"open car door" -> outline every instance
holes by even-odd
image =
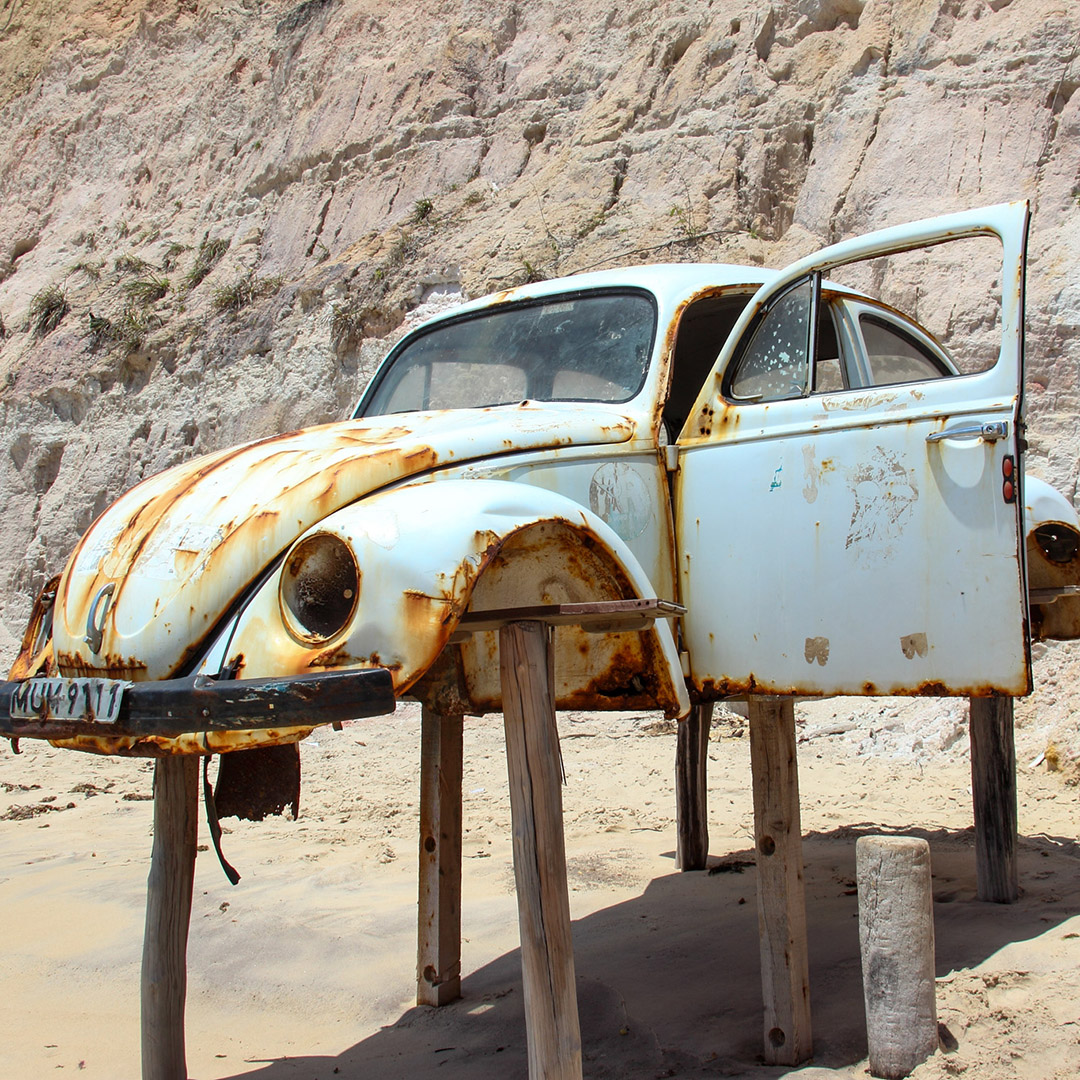
[[[1028,218],[1026,202],[958,214],[885,230],[831,246],[788,267],[750,302],[725,345],[678,441],[676,516],[681,601],[688,607],[682,628],[692,683],[705,698],[756,693],[815,695],[849,694],[1022,695],[1031,687],[1020,483],[1024,257]],[[822,276],[847,264],[977,236],[997,237],[1001,245],[1000,277],[986,283],[986,292],[1000,291],[1000,353],[988,369],[967,375],[943,369],[896,385],[815,384],[822,310],[831,287]],[[831,330],[843,346],[843,327]]]

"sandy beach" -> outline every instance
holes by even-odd
[[[858,949],[855,840],[866,833],[895,832],[926,837],[933,859],[939,1014],[946,1048],[913,1073],[917,1080],[963,1075],[984,1080],[1067,1078],[1080,1072],[1080,857],[1075,723],[1069,705],[1080,649],[1039,647],[1039,692],[1017,705],[1021,900],[1008,907],[976,901],[966,702],[844,698],[797,706],[815,1056],[798,1070],[763,1066],[749,758],[745,720],[724,706],[716,708],[709,754],[710,871],[680,875],[674,867],[674,725],[653,714],[559,714],[565,769],[564,812],[586,1077],[860,1077],[868,1075]],[[193,1079],[526,1077],[526,1059],[502,718],[465,720],[463,998],[440,1010],[414,1007],[419,708],[404,703],[394,715],[320,730],[302,745],[304,779],[299,820],[225,821],[224,850],[243,878],[230,886],[201,827],[189,948],[187,1060]],[[139,1075],[139,970],[152,819],[152,762],[93,757],[26,740],[19,755],[0,751],[0,900],[7,927],[0,966],[5,1008],[0,1015],[0,1077]]]

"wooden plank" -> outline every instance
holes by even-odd
[[[749,722],[758,881],[758,907],[764,1013],[764,1057],[769,1064],[796,1065],[812,1056],[807,944],[794,707],[792,699],[749,697]]]
[[[500,666],[513,830],[514,867],[518,903],[529,1070],[532,1080],[580,1080],[583,1072],[568,894],[561,800],[562,765],[555,719],[550,627],[535,621],[510,623],[500,630]]]
[[[654,598],[636,598],[624,600],[553,604],[494,609],[465,612],[458,625],[459,632],[473,632],[497,629],[511,622],[524,621],[541,621],[551,625],[579,625],[586,629],[635,629],[653,619],[672,617],[686,613],[685,607],[670,601]]]
[[[417,1005],[442,1006],[460,997],[463,727],[461,714],[441,715],[425,705],[422,710],[420,800],[419,892],[417,983]]]
[[[690,715],[678,724],[676,754],[676,798],[677,842],[676,863],[679,870],[686,871],[703,870],[707,864],[709,846],[707,780],[708,745],[713,706],[710,702],[695,705]]]
[[[187,1079],[184,1025],[186,990],[186,953],[197,842],[198,778],[199,759],[195,756],[169,756],[155,760],[154,789],[154,834],[148,883],[141,983],[142,1080],[183,1080]]]
[[[977,889],[978,900],[1011,904],[1019,898],[1019,888],[1016,856],[1017,838],[1017,793],[1013,719],[1013,699],[1009,697],[970,698],[969,729],[975,826]]]

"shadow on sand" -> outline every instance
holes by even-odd
[[[761,1065],[762,1015],[753,852],[746,850],[710,860],[710,871],[665,876],[653,880],[642,895],[576,921],[573,928],[586,1078],[632,1080],[657,1077],[752,1076],[770,1080],[791,1070]],[[464,977],[462,1000],[441,1009],[412,1008],[396,1022],[338,1055],[282,1058],[243,1076],[260,1080],[397,1080],[465,1080],[526,1078],[525,1029],[517,950]],[[924,837],[930,844],[933,863],[937,975],[977,965],[1006,944],[1040,936],[1080,910],[1080,845],[1070,839],[1042,836],[1020,838],[1019,850],[1022,896],[1016,905],[984,904],[975,899],[973,831],[931,831],[913,828],[889,831]],[[856,825],[804,836],[804,851],[815,1064],[829,1068],[849,1066],[866,1055],[854,881],[856,837],[885,831],[874,825]],[[743,870],[723,868],[750,862]]]

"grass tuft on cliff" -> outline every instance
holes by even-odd
[[[185,276],[185,284],[188,289],[193,289],[203,281],[224,255],[229,246],[229,241],[221,238],[211,240],[206,238],[201,242],[192,267]]]
[[[252,274],[248,274],[227,285],[216,289],[213,296],[213,308],[218,311],[235,314],[247,307],[257,299],[273,295],[281,288],[282,281],[281,277],[267,278],[259,278]]]
[[[37,336],[42,337],[56,329],[71,308],[62,289],[55,283],[44,288],[34,295],[29,305],[29,316],[30,328]]]
[[[170,288],[170,282],[168,278],[151,275],[125,283],[123,291],[131,303],[143,306],[149,306],[161,299],[167,294]]]

